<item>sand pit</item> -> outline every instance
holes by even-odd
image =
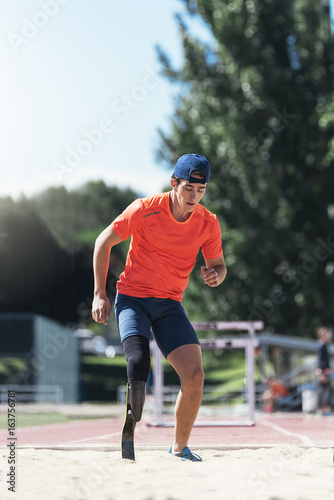
[[[334,482],[333,449],[307,448],[292,446],[276,446],[272,448],[215,450],[192,449],[201,455],[204,461],[200,463],[184,462],[169,455],[164,449],[136,449],[136,463],[121,460],[119,450],[105,451],[92,449],[70,450],[36,449],[32,448],[18,449],[16,493],[8,492],[3,473],[7,470],[7,450],[1,448],[1,471],[0,494],[1,499],[38,500],[176,500],[204,499],[213,500],[312,500],[334,498]]]

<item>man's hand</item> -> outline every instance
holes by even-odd
[[[105,293],[101,293],[101,294],[95,296],[93,301],[92,308],[92,318],[98,323],[102,323],[107,326],[107,320],[109,320],[110,316],[110,312],[111,306],[110,302],[106,294]]]
[[[101,233],[96,240],[94,250],[93,258],[94,280],[94,298],[92,306],[92,318],[98,323],[102,323],[106,325],[107,321],[110,317],[110,311],[111,307],[110,302],[105,292],[106,280],[109,264],[110,252],[112,247],[122,241],[121,237],[113,230],[112,225],[110,225]]]
[[[203,280],[205,284],[211,287],[215,287],[218,286],[218,274],[214,268],[208,268],[204,266],[201,266],[201,273]]]

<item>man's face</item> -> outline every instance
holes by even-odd
[[[176,193],[177,199],[181,209],[189,213],[193,211],[204,195],[206,190],[206,184],[198,183],[191,183],[187,180],[181,180],[179,186],[174,179],[171,179],[171,183],[173,188]],[[194,177],[199,178],[196,174]]]

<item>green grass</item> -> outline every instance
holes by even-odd
[[[24,372],[26,365],[26,361],[20,358],[2,358],[0,361],[0,384],[15,383],[15,377],[18,372]]]
[[[60,413],[56,412],[38,413],[24,413],[24,409],[16,413],[16,428],[20,428],[30,426],[39,426],[43,425],[52,424],[71,422],[81,420],[91,420],[101,418],[103,418],[99,416],[94,417],[92,416],[86,417],[82,417],[76,416],[74,417]],[[8,425],[8,419],[7,414],[1,413],[0,416],[0,429],[6,429]]]
[[[117,356],[114,358],[101,357],[91,356],[83,356],[82,360],[84,364],[115,367],[126,367],[126,360],[124,356]]]
[[[116,401],[118,386],[126,384],[127,377],[126,372],[126,361],[124,356],[117,356],[113,358],[90,356],[83,356],[82,361],[83,398],[85,402],[112,403]],[[203,362],[205,374],[205,385],[212,386],[213,396],[227,392],[235,393],[244,391],[245,365],[244,353],[237,350],[227,350],[223,352],[203,351]],[[41,425],[48,423],[66,422],[72,418],[58,413],[36,414],[27,415],[23,413],[18,415],[18,425],[23,427],[29,425]],[[19,368],[23,369],[24,361],[20,359],[9,358],[0,360],[0,380],[4,383],[13,383],[15,378],[9,376]],[[172,367],[163,359],[165,385],[179,385],[179,379]],[[0,415],[0,428],[7,428],[7,415]],[[254,379],[259,380],[260,376],[256,370]]]
[[[19,428],[29,426],[38,426],[47,424],[62,423],[67,422],[73,419],[65,415],[58,413],[21,413],[16,412],[16,428]],[[8,419],[7,414],[0,414],[0,429],[6,429],[8,425]]]
[[[205,378],[208,383],[221,383],[222,381],[226,381],[238,379],[242,381],[245,376],[245,369],[244,364],[240,366],[231,368],[223,368],[211,370],[206,370],[206,374]]]

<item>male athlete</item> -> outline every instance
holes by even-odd
[[[202,461],[199,456],[191,452],[187,445],[202,400],[204,376],[199,340],[181,305],[182,295],[188,283],[189,275],[194,265],[200,248],[206,264],[200,268],[202,279],[207,286],[216,287],[225,279],[226,269],[223,256],[220,226],[217,217],[199,203],[205,193],[210,177],[210,165],[205,157],[195,154],[186,154],[178,159],[171,180],[171,191],[135,200],[97,238],[93,257],[95,286],[92,316],[96,322],[105,324],[110,316],[110,303],[105,290],[110,251],[113,246],[132,236],[124,272],[119,276],[115,306],[117,324],[127,362],[128,392],[127,402],[130,416],[126,417],[125,428],[132,423],[132,437],[135,424],[141,419],[145,396],[145,387],[150,371],[150,352],[149,345],[151,328],[160,351],[180,377],[181,387],[175,406],[175,420],[174,441],[168,452],[185,460]]]

